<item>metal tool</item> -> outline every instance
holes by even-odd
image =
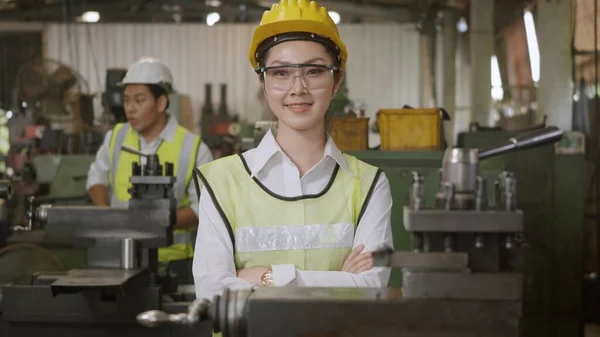
[[[38,205],[34,212],[36,220],[43,225],[47,242],[83,247],[87,249],[88,263],[85,268],[73,269],[63,273],[36,273],[30,285],[5,285],[2,289],[2,321],[0,326],[5,326],[7,335],[42,334],[57,335],[64,334],[65,325],[71,331],[82,330],[75,334],[123,336],[148,335],[143,327],[136,324],[135,317],[140,312],[160,308],[175,313],[187,307],[188,303],[179,303],[167,298],[177,290],[173,276],[160,274],[158,263],[158,248],[170,246],[173,242],[173,228],[176,218],[176,201],[172,191],[175,180],[171,163],[165,163],[165,175],[158,168],[162,167],[156,156],[156,161],[141,165],[134,162],[132,169],[129,209],[105,207]],[[199,332],[191,330],[186,332],[172,332],[178,336],[197,336]],[[159,336],[172,336],[170,331]],[[94,259],[89,256],[95,254]]]
[[[458,148],[446,150],[440,172],[439,190],[433,207],[422,206],[414,207],[423,197],[418,192],[411,195],[411,205],[404,207],[404,226],[411,235],[414,252],[427,254],[438,252],[467,254],[469,263],[464,272],[442,273],[428,266],[415,267],[406,265],[403,275],[404,294],[408,297],[421,298],[435,297],[518,300],[522,297],[522,274],[519,268],[524,255],[517,242],[521,242],[524,229],[524,216],[516,204],[517,180],[512,172],[502,172],[495,183],[495,198],[488,199],[487,182],[479,173],[479,161],[509,152],[550,144],[561,139],[563,132],[554,126],[513,137],[507,143],[485,150]],[[415,171],[413,185],[422,185],[421,175]]]
[[[136,175],[153,176],[162,175],[163,168],[160,164],[159,158],[157,154],[146,154],[127,146],[123,145],[122,144],[121,149],[127,152],[141,156],[146,158],[146,163],[144,166],[144,170],[141,170],[141,167],[134,164],[133,173],[134,177]],[[173,164],[166,162],[165,165],[165,176],[173,176]]]

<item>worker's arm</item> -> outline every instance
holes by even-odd
[[[357,274],[345,271],[310,271],[297,269],[292,265],[276,265],[272,267],[275,286],[291,285],[309,287],[386,287],[391,273],[390,267],[373,267]],[[384,245],[393,248],[393,242],[391,228],[391,215],[392,201],[389,182],[385,174],[381,174],[365,212],[358,225],[353,244],[353,249],[361,250],[359,246],[364,245],[363,252],[369,253]],[[363,263],[359,260],[358,264]]]
[[[192,207],[186,207],[178,208],[176,216],[177,218],[176,222],[175,229],[186,229],[195,228],[198,223],[198,218]]]
[[[109,191],[107,186],[100,184],[94,184],[96,185],[92,185],[89,189],[89,194],[93,204],[96,206],[108,206],[110,205],[109,196]]]
[[[190,206],[178,209],[177,214],[177,221],[175,229],[193,229],[197,227],[198,223],[198,208],[199,204],[195,184],[191,179],[188,185],[187,192],[190,203]],[[196,156],[195,167],[198,167],[213,160],[212,153],[206,144],[202,143],[199,146]]]
[[[233,245],[225,224],[208,193],[203,187],[200,194],[199,211],[199,222],[194,254],[193,264],[192,268],[196,293],[196,298],[206,298],[210,299],[214,296],[218,294],[220,295],[225,288],[248,288],[253,287],[252,283],[237,277],[237,272],[234,262],[233,249]]]
[[[108,184],[109,186],[109,174],[110,170],[109,157],[109,150],[112,131],[109,131],[105,136],[103,143],[97,152],[95,161],[90,166],[88,173],[86,187],[90,195],[90,197],[94,205],[99,206],[110,206]]]

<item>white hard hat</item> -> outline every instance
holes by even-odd
[[[161,86],[169,92],[172,90],[173,82],[173,78],[171,73],[167,66],[161,61],[152,57],[144,56],[131,65],[122,81],[118,85],[123,86],[129,84],[155,84]]]

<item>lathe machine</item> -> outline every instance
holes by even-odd
[[[404,209],[404,226],[411,233],[413,250],[403,252],[382,248],[374,254],[375,265],[403,269],[403,289],[315,288],[260,288],[253,290],[226,290],[212,299],[196,299],[186,313],[170,314],[162,311],[152,310],[140,313],[137,318],[141,325],[156,327],[171,323],[176,326],[195,326],[200,323],[210,323],[214,332],[221,332],[224,337],[289,337],[322,336],[348,337],[352,336],[457,337],[521,337],[522,287],[523,278],[521,264],[526,243],[523,237],[524,221],[523,212],[516,208],[516,177],[510,172],[501,173],[494,185],[494,200],[487,200],[487,183],[479,174],[479,161],[508,152],[552,143],[561,139],[562,133],[558,128],[548,127],[513,138],[506,144],[481,152],[475,149],[450,149],[446,151],[439,177],[439,191],[434,205],[425,205],[423,197],[423,177],[414,171],[409,204]]]
[[[194,329],[176,329],[168,328],[149,331],[135,322],[136,314],[142,311],[159,309],[174,313],[185,311],[188,305],[195,297],[191,286],[179,287],[175,284],[173,275],[162,273],[158,261],[158,248],[170,246],[173,241],[173,229],[176,219],[176,201],[173,194],[174,170],[173,164],[167,162],[162,165],[157,155],[145,155],[124,147],[124,150],[146,157],[146,165],[133,164],[132,170],[129,209],[87,206],[51,206],[39,205],[31,214],[44,225],[45,239],[54,242],[61,242],[87,248],[87,267],[62,273],[36,273],[30,285],[9,284],[2,288],[0,336],[75,336],[79,337],[108,336],[201,336],[208,333],[206,328],[199,326]],[[34,227],[30,221],[28,230]]]

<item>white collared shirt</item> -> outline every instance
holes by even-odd
[[[105,136],[104,141],[97,153],[95,161],[90,166],[86,186],[87,191],[94,185],[100,185],[109,186],[109,174],[111,169],[109,161],[110,145],[112,130],[109,130]],[[140,142],[141,152],[150,154],[154,154],[163,140],[171,142],[175,136],[177,128],[179,125],[176,119],[172,116],[168,114],[168,122],[160,135],[150,142],[146,142],[144,138],[140,136]],[[199,147],[196,159],[196,167],[200,166],[213,160],[212,154],[207,145],[202,142]],[[187,189],[191,207],[196,215],[198,215],[198,200],[195,186],[192,181]],[[140,164],[144,165],[146,158],[142,156]]]
[[[253,176],[274,193],[288,197],[310,194],[317,194],[325,188],[337,163],[340,168],[353,175],[342,154],[330,138],[326,144],[323,158],[301,178],[297,167],[280,149],[273,135],[269,130],[257,148],[249,150],[243,154]],[[197,298],[206,298],[211,299],[214,295],[221,294],[224,288],[245,288],[254,286],[245,280],[238,278],[234,261],[232,243],[225,224],[208,193],[202,188],[200,195],[198,235],[196,241],[193,265],[193,271]],[[386,287],[390,274],[390,268],[374,267],[368,271],[357,274],[339,271],[313,271],[296,269],[294,265],[271,265],[275,286],[332,287]],[[383,172],[377,183],[369,203],[357,229],[353,244],[353,249],[361,244],[365,245],[363,252],[374,250],[384,245],[393,247],[391,228],[391,212],[392,202],[389,181]]]

